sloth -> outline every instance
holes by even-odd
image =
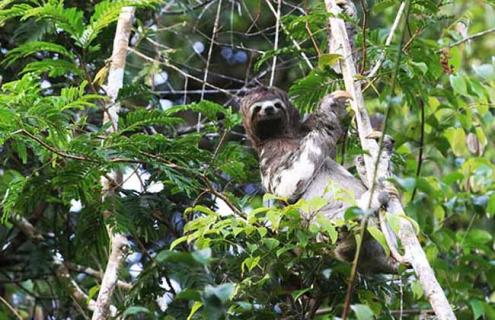
[[[246,134],[259,158],[262,185],[266,191],[280,197],[288,199],[289,204],[301,199],[324,198],[328,203],[318,211],[331,220],[343,219],[346,210],[353,204],[342,199],[350,196],[358,200],[365,198],[366,186],[346,169],[335,161],[336,146],[344,133],[341,124],[346,115],[345,105],[350,96],[346,91],[336,91],[323,98],[316,111],[309,115],[306,121],[302,121],[299,112],[290,102],[287,93],[275,87],[268,88],[258,87],[247,93],[239,102]],[[396,273],[399,264],[387,255],[381,245],[367,233],[361,247],[359,270],[363,273]],[[355,254],[356,243],[352,234],[342,230],[334,252],[336,258],[342,261],[351,262]],[[302,212],[303,219],[311,223],[316,223],[314,215]],[[376,223],[376,219],[371,218],[370,223]]]

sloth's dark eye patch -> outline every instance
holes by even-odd
[[[275,108],[280,109],[284,108],[283,107],[283,105],[279,102],[278,102],[274,104]]]
[[[257,105],[259,106],[255,106],[253,110],[255,114],[256,113],[259,113],[261,109],[261,106]]]

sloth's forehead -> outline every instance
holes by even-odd
[[[281,101],[280,97],[274,94],[264,94],[266,95],[255,97],[254,96],[250,104],[253,104],[268,101]]]

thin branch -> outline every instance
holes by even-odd
[[[83,273],[96,278],[101,279],[102,279],[103,276],[101,272],[92,268],[79,265],[70,262],[66,262],[65,264],[69,269],[74,271],[76,272]],[[119,280],[117,282],[117,286],[121,288],[126,290],[130,290],[132,288],[132,284]]]
[[[45,148],[53,153],[58,155],[64,158],[75,160],[85,161],[89,161],[93,162],[93,160],[85,157],[66,153],[55,148],[51,146],[28,131],[24,129],[19,130],[14,133],[19,133],[23,134],[27,136],[31,139],[35,141]]]
[[[273,57],[271,71],[270,77],[269,86],[272,87],[274,83],[277,60],[277,58],[278,54],[276,53],[278,49],[279,43],[280,24],[281,14],[281,0],[278,0],[277,9],[276,13],[275,14],[276,21],[275,30],[275,36],[274,45],[273,49],[275,53]]]
[[[462,44],[468,41],[476,39],[484,36],[491,33],[495,32],[495,27],[493,28],[487,29],[487,30],[476,33],[460,40],[452,43],[447,46],[449,48],[451,48]]]
[[[57,279],[63,283],[66,289],[70,295],[72,299],[80,305],[84,306],[90,310],[94,311],[96,303],[94,300],[88,300],[88,296],[86,294],[70,276],[70,274],[64,262],[54,262],[55,269],[54,273]],[[17,226],[24,235],[33,241],[41,241],[45,239],[43,235],[35,228],[33,224],[24,218],[18,219],[11,218],[11,222]],[[116,310],[114,306],[111,306],[112,312],[114,314]]]
[[[211,60],[214,43],[214,40],[218,31],[220,17],[222,2],[222,0],[219,0],[217,5],[217,9],[213,28],[212,35],[212,41],[210,42],[205,69],[204,75],[203,76],[202,93],[200,98],[201,102],[204,98],[204,92],[206,85],[207,82],[209,69]],[[200,130],[201,120],[201,113],[198,113],[197,128],[197,132],[201,131]]]
[[[420,109],[420,138],[419,145],[420,143],[419,150],[416,172],[416,178],[419,178],[421,172],[423,160],[424,145],[425,123],[425,118],[424,103],[423,99],[420,99],[418,105]],[[410,203],[414,200],[417,190],[417,185],[416,183],[411,196]]]
[[[0,300],[11,312],[17,319],[22,320],[23,320],[23,318],[11,304],[5,299],[0,295]]]
[[[74,160],[82,161],[101,164],[105,162],[97,159],[94,159],[79,155],[75,155],[66,153],[51,146],[45,142],[29,132],[24,129],[20,129],[15,133],[20,133],[25,135],[32,139],[38,143],[43,147],[51,152],[56,154],[63,158]],[[123,158],[113,158],[106,160],[110,163],[116,163],[139,164],[148,164],[149,162],[137,159]],[[172,168],[177,168],[178,166],[164,159],[157,155],[151,154],[143,151],[139,151],[141,155],[157,160],[165,164]]]
[[[204,83],[205,82],[201,79],[195,76],[189,74],[177,67],[171,64],[166,61],[165,62],[154,59],[144,54],[133,48],[129,47],[128,46],[127,50],[148,61],[154,63],[158,63],[170,68],[176,71],[183,76],[187,78],[189,78],[196,81],[200,83]],[[206,82],[206,86],[217,90],[229,96],[235,96],[230,92],[229,91]]]
[[[207,0],[194,6],[183,10],[175,10],[177,11],[167,10],[164,11],[160,14],[167,15],[182,15],[193,11],[201,8],[208,5],[214,1],[216,0]]]
[[[294,39],[290,33],[286,28],[284,24],[280,21],[280,26],[284,32],[289,38],[293,44],[297,49],[300,53],[303,59],[306,63],[309,68],[313,70],[313,66],[306,54],[303,52],[301,47],[298,42]],[[265,0],[266,3],[276,18],[277,12],[271,3],[270,0]]]
[[[406,1],[402,2],[399,8],[396,16],[385,43],[385,48],[389,46],[390,46],[397,28],[398,28],[401,19],[404,13],[406,5]],[[378,60],[367,76],[368,78],[372,78],[375,77],[386,57],[386,49],[383,49],[381,54]]]
[[[95,311],[96,303],[93,299],[88,299],[87,295],[71,277],[69,271],[63,262],[56,262],[56,271],[55,269],[56,276],[64,285],[69,292],[73,300],[78,304],[85,307],[91,311]]]
[[[363,74],[366,67],[367,49],[366,43],[367,39],[367,34],[366,29],[367,25],[368,13],[366,5],[365,0],[360,0],[360,4],[362,9],[363,14],[362,27],[362,51],[361,62],[361,66],[359,70],[360,73]]]

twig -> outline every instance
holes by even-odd
[[[27,136],[38,143],[43,147],[48,150],[64,158],[75,160],[88,162],[100,164],[105,162],[97,159],[94,159],[83,156],[66,153],[51,146],[45,142],[29,132],[24,129],[20,129],[15,133],[20,133]],[[126,158],[111,158],[107,160],[110,163],[117,163],[140,164],[148,164],[148,162],[143,160]],[[177,168],[178,166],[164,159],[157,155],[152,154],[142,151],[138,152],[144,156],[160,161],[172,168]]]
[[[58,279],[62,282],[69,292],[73,300],[78,304],[87,308],[92,311],[95,311],[96,303],[93,299],[88,299],[87,295],[71,277],[69,271],[63,262],[55,262],[56,268],[55,272]]]
[[[194,6],[183,10],[172,11],[166,10],[160,14],[167,15],[180,15],[196,10],[208,5],[214,1],[216,0],[207,0]]]
[[[212,40],[210,43],[205,69],[204,75],[203,76],[202,91],[200,99],[202,101],[204,98],[204,91],[206,86],[211,59],[214,44],[214,40],[218,30],[220,16],[222,3],[222,0],[218,0],[217,9],[213,28],[212,35]],[[200,131],[201,119],[201,113],[198,113],[197,130],[198,133]]]
[[[406,1],[402,2],[398,10],[396,17],[385,42],[385,47],[389,47],[391,43],[396,30],[404,13],[404,12],[406,5]],[[372,68],[367,77],[371,78],[375,77],[377,73],[384,61],[386,56],[386,51],[387,50],[383,49],[379,58],[374,67]]]
[[[274,83],[277,60],[277,56],[278,56],[276,53],[278,49],[279,43],[280,20],[281,16],[281,0],[278,0],[277,9],[276,13],[275,14],[276,21],[275,30],[275,34],[274,49],[273,49],[275,53],[273,57],[270,77],[269,86],[272,87]]]
[[[366,29],[367,23],[368,12],[366,6],[365,0],[360,0],[360,4],[362,9],[363,14],[362,29],[362,51],[361,62],[361,66],[359,70],[360,73],[363,74],[366,67],[367,49],[366,43],[367,39],[366,37],[367,35]]]
[[[27,136],[38,143],[46,149],[64,158],[83,161],[92,161],[92,160],[83,156],[74,155],[66,153],[56,149],[53,147],[49,145],[28,131],[24,129],[20,129],[15,133],[20,133],[25,135]]]
[[[420,109],[420,139],[419,144],[420,142],[418,158],[417,162],[418,162],[416,170],[416,178],[419,178],[421,171],[423,160],[424,144],[425,122],[425,118],[424,103],[423,99],[420,99],[418,105]],[[414,199],[417,191],[417,184],[415,184],[411,197],[410,201],[411,203]]]
[[[495,32],[495,27],[493,28],[487,29],[487,30],[476,33],[460,40],[452,43],[447,46],[449,48],[451,48],[457,46],[466,42],[486,35],[491,33]]]
[[[201,79],[195,76],[189,74],[177,67],[171,64],[166,61],[165,62],[154,59],[128,46],[127,50],[148,61],[154,63],[158,63],[170,68],[176,71],[182,75],[183,76],[194,80],[201,83],[205,82]],[[230,92],[222,88],[216,86],[206,82],[206,86],[217,90],[229,96],[235,96]]]
[[[286,28],[282,22],[280,22],[280,26],[284,32],[289,38],[293,44],[297,49],[300,53],[303,59],[306,63],[309,68],[313,70],[313,66],[309,59],[302,49],[298,42],[293,38]],[[270,0],[265,0],[265,1],[272,12],[275,16],[277,16],[277,12],[271,3]]]
[[[88,300],[88,296],[86,294],[77,284],[71,277],[66,265],[62,262],[57,262],[53,264],[55,267],[55,271],[54,273],[57,279],[63,283],[66,289],[73,300],[79,304],[84,306],[90,310],[94,311],[96,303],[94,300]],[[37,230],[31,222],[24,218],[18,219],[12,218],[11,222],[17,226],[24,235],[33,241],[41,241],[45,239],[41,233]],[[114,306],[111,306],[112,312],[116,310]]]
[[[66,262],[65,265],[71,270],[89,275],[90,276],[100,279],[102,279],[103,276],[101,272],[92,268],[79,265],[70,262]],[[119,280],[117,282],[117,286],[121,288],[126,290],[130,290],[132,288],[132,284]]]
[[[109,122],[113,125],[107,129],[110,133],[116,131],[118,122],[118,113],[120,109],[120,105],[116,100],[120,89],[123,85],[125,65],[128,45],[133,23],[135,7],[124,7],[121,10],[117,25],[113,46],[112,58],[108,78],[107,92],[111,99],[112,103],[107,113],[104,114],[103,125]],[[118,279],[118,273],[125,255],[125,249],[128,244],[127,238],[123,234],[115,233],[109,226],[107,229],[111,246],[107,264],[102,280],[98,296],[95,305],[95,309],[92,318],[94,320],[102,320],[109,318],[111,301]],[[110,172],[111,180],[102,175],[101,181],[102,187],[102,200],[111,195],[115,192],[113,186],[113,180],[118,184],[122,181],[122,172],[118,171]],[[111,215],[111,212],[105,211],[104,215]]]
[[[0,295],[0,300],[12,313],[17,319],[22,320],[23,320],[23,318],[11,304],[5,299]]]
[[[352,95],[351,105],[356,114],[357,126],[362,147],[365,153],[364,158],[370,186],[375,178],[375,163],[378,168],[376,178],[380,180],[387,178],[390,174],[388,161],[378,161],[379,155],[379,146],[376,141],[367,138],[372,130],[361,89],[361,83],[358,81],[354,81],[356,71],[348,36],[344,22],[342,19],[337,18],[340,13],[341,9],[336,5],[335,0],[325,0],[326,8],[333,15],[329,19],[333,36],[342,48],[343,52],[342,71],[346,89]],[[410,221],[406,218],[401,204],[396,196],[392,196],[389,201],[387,211],[392,214],[399,215],[400,219],[400,228],[398,236],[405,250],[406,258],[413,267],[423,288],[425,295],[428,299],[438,318],[442,320],[447,319],[455,319],[455,316],[442,289],[435,277],[434,273],[420,244],[416,236],[415,231]],[[381,230],[385,233],[389,230]]]
[[[321,52],[312,32],[308,20],[306,20],[305,23],[305,28],[311,41],[314,48],[317,54],[318,58],[321,56]],[[306,14],[308,4],[307,1],[309,0],[304,0],[304,9],[301,9],[299,8],[303,15],[307,15],[307,12]],[[284,4],[288,5],[287,3]]]
[[[215,89],[210,89],[200,90],[202,89],[194,90],[183,90],[165,91],[152,91],[153,94],[170,95],[179,95],[186,94],[197,95],[201,95],[202,93],[207,94],[211,94],[224,93],[224,91],[226,91],[232,94],[237,94],[241,91],[245,90],[244,88],[241,88],[237,89],[223,89],[222,91]]]

